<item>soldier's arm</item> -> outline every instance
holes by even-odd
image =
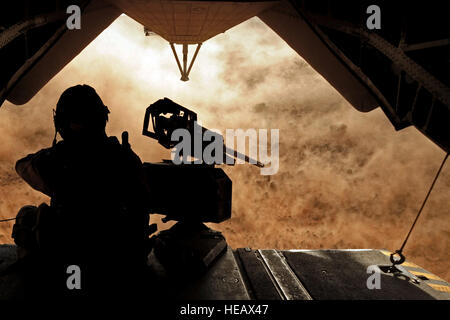
[[[128,132],[124,131],[122,134],[122,149],[126,155],[127,163],[128,167],[132,169],[133,173],[134,181],[137,185],[136,186],[136,194],[138,198],[139,204],[145,212],[146,214],[150,211],[150,206],[149,202],[151,198],[151,194],[150,189],[146,181],[142,162],[139,156],[132,150],[128,140]]]
[[[144,210],[148,211],[150,207],[149,201],[151,200],[151,194],[150,189],[145,179],[143,164],[139,156],[130,149],[130,153],[131,151],[130,157],[132,162],[135,169],[135,173],[136,181],[138,184],[138,192],[142,206],[143,206]]]
[[[52,195],[52,191],[48,180],[48,170],[45,169],[49,167],[49,163],[51,158],[50,149],[44,149],[36,153],[31,154],[17,161],[16,164],[15,169],[19,176],[23,178],[31,187],[51,197]]]

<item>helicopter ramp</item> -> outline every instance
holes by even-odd
[[[240,300],[244,299],[259,300],[450,300],[450,284],[435,275],[408,261],[397,267],[398,273],[387,273],[391,264],[389,258],[390,253],[384,250],[367,249],[315,250],[255,250],[248,248],[233,250],[229,247],[224,252],[204,275],[193,281],[163,281],[162,286],[171,292],[176,292],[176,299],[209,300]],[[158,263],[155,257],[150,259],[151,266],[156,266]],[[164,278],[164,273],[159,265],[160,279]],[[378,285],[374,279],[378,276]]]
[[[450,299],[450,287],[448,283],[418,266],[407,261],[401,266],[397,267],[399,272],[394,274],[385,272],[391,264],[389,260],[389,252],[380,250],[287,250],[283,251],[273,250],[260,250],[238,249],[236,252],[239,260],[243,261],[245,273],[253,296],[257,298],[262,294],[261,287],[257,280],[256,273],[267,274],[264,278],[267,286],[270,281],[277,294],[273,294],[272,299],[284,299],[288,300],[303,299],[326,300],[403,300]],[[246,266],[248,260],[256,258],[259,262],[259,271]],[[306,294],[298,294],[302,291]]]
[[[190,300],[450,300],[450,284],[435,275],[408,261],[397,267],[398,272],[394,273],[385,272],[390,265],[389,252],[375,249],[349,250],[276,250],[272,249],[262,250],[243,248],[233,250],[228,246],[224,251],[212,264],[206,272],[197,276],[169,274],[152,253],[149,257],[149,267],[153,270],[154,277],[150,287],[159,297]],[[17,272],[0,276],[0,300],[20,299],[23,295],[23,280]],[[12,245],[0,245],[0,273],[16,260],[16,247]]]

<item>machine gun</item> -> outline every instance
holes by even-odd
[[[180,273],[179,267],[183,266],[184,271],[188,270],[197,272],[206,269],[227,246],[225,239],[220,232],[214,231],[202,223],[208,222],[219,223],[231,218],[232,188],[232,181],[221,168],[215,168],[214,164],[207,164],[198,159],[177,165],[170,160],[165,160],[161,163],[144,163],[144,167],[147,183],[153,196],[151,200],[151,212],[165,215],[164,222],[171,220],[179,221],[171,229],[160,232],[154,239],[154,254],[167,269],[176,269],[176,274]],[[147,107],[145,114],[142,134],[156,140],[167,149],[175,148],[178,142],[171,139],[176,129],[186,129],[192,136],[197,133],[204,134],[208,129],[198,125],[196,113],[164,97]],[[229,159],[238,157],[261,168],[263,164],[223,145],[223,158],[227,164],[235,164]],[[195,158],[192,145],[190,150],[184,152],[183,157]],[[151,122],[154,131],[148,130]],[[202,141],[202,154],[205,147]],[[224,139],[218,135],[214,138],[219,138]]]
[[[161,145],[167,149],[176,148],[177,142],[172,140],[172,135],[176,129],[182,129],[187,130],[191,137],[194,137],[196,133],[201,136],[205,133],[208,129],[197,124],[197,114],[194,112],[178,104],[167,98],[156,101],[146,109],[144,120],[144,125],[142,134],[149,137],[157,140]],[[241,153],[233,149],[229,148],[223,144],[223,153],[224,159],[223,163],[234,165],[236,157],[242,159],[246,162],[253,164],[259,167],[264,167],[264,164]],[[194,148],[194,139],[191,139],[191,145],[190,152],[186,153],[182,156],[195,158],[197,155],[193,152]],[[150,118],[151,117],[154,132],[148,130]],[[218,134],[214,134],[214,138],[223,141],[223,137]],[[201,151],[202,155],[206,145],[202,142]],[[193,163],[202,163],[202,159],[198,159]]]

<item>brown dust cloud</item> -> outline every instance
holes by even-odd
[[[212,228],[222,231],[232,247],[295,249],[338,248],[377,248],[392,251],[399,248],[444,156],[444,152],[414,128],[407,128],[397,133],[379,108],[367,114],[358,112],[280,38],[256,17],[204,43],[192,70],[189,83],[180,81],[180,75],[168,43],[158,36],[145,37],[142,26],[123,14],[56,76],[27,104],[18,107],[7,102],[0,108],[0,218],[14,217],[21,206],[50,200],[25,184],[14,172],[15,161],[29,153],[51,145],[53,135],[52,110],[64,89],[73,85],[86,83],[94,87],[111,111],[107,133],[119,137],[122,131],[129,130],[132,147],[143,161],[152,162],[170,158],[170,153],[155,142],[141,135],[144,108],[158,99],[167,97],[195,111],[205,127],[223,130],[227,128],[279,129],[280,168],[274,176],[261,176],[259,167],[240,165],[224,168],[233,181],[233,212],[230,220],[220,224],[210,224]],[[450,167],[446,164],[425,209],[404,251],[408,259],[445,279],[450,281],[450,222],[449,215]],[[12,222],[0,224],[0,243],[11,243]],[[161,229],[168,227],[155,218]]]

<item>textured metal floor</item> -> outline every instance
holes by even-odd
[[[177,292],[177,298],[192,299],[231,299],[284,300],[409,300],[450,299],[450,284],[435,275],[408,261],[398,268],[403,272],[396,276],[388,273],[380,272],[380,288],[368,289],[367,284],[368,279],[373,273],[367,270],[369,266],[390,266],[389,252],[382,250],[257,250],[247,248],[234,250],[229,249],[216,261],[208,272],[197,280],[191,279],[183,284],[179,281],[163,282],[163,286],[168,287],[170,291]],[[158,263],[153,261],[154,266]]]
[[[232,250],[229,246],[205,274],[198,276],[186,274],[168,274],[152,253],[149,258],[149,265],[153,272],[152,291],[157,292],[158,296],[168,298],[194,300],[307,300],[373,300],[377,299],[388,300],[400,300],[405,299],[416,300],[441,299],[450,300],[450,284],[413,263],[406,261],[399,269],[403,272],[396,276],[385,272],[380,273],[380,289],[369,289],[366,282],[373,273],[368,273],[368,266],[389,266],[389,252],[380,250],[254,250],[247,248]],[[23,282],[18,272],[0,276],[0,299],[20,299],[23,295]],[[0,245],[0,272],[16,260],[15,247],[11,245]]]

